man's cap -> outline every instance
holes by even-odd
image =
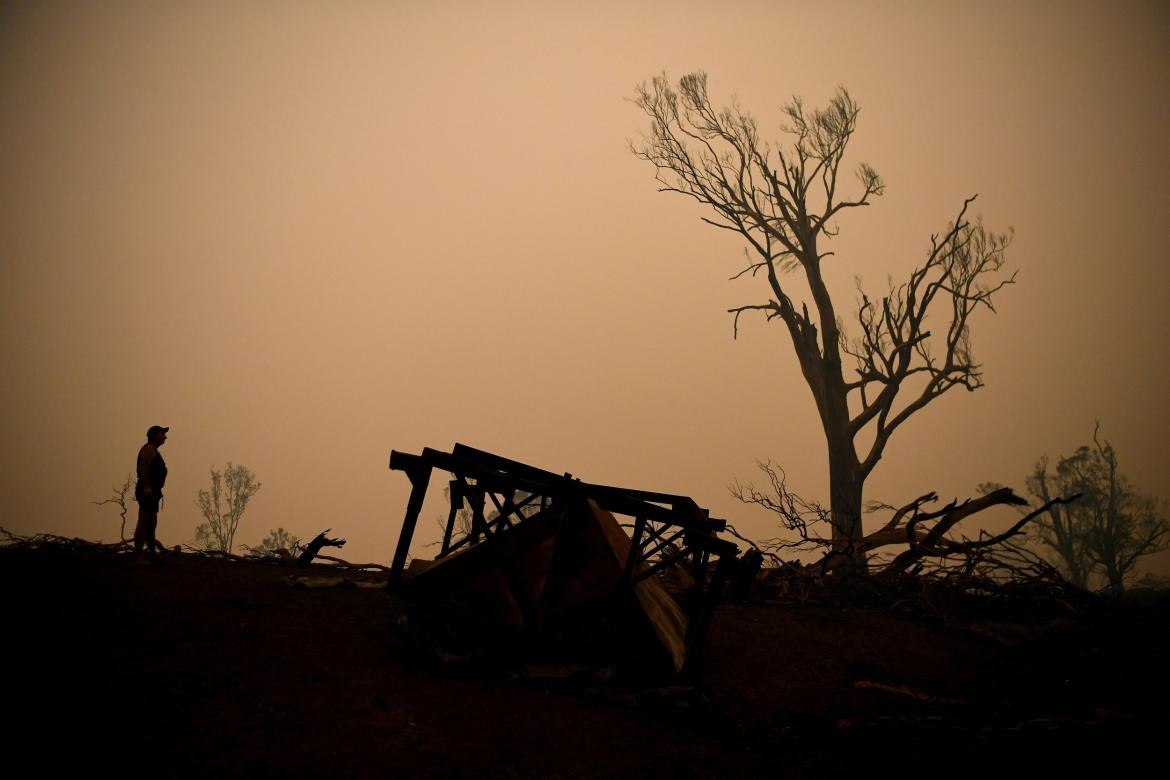
[[[167,433],[169,431],[169,427],[166,427],[157,425],[153,425],[148,429],[147,434],[147,439],[151,438],[154,434],[159,432],[163,433]]]

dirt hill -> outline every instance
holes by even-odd
[[[173,554],[161,566],[135,567],[127,555],[47,545],[36,549],[0,548],[0,578],[5,594],[6,737],[10,757],[55,777],[76,771],[159,777],[239,776],[432,777],[837,777],[856,772],[903,776],[986,776],[986,772],[1071,771],[1082,777],[1098,766],[1116,775],[1159,753],[1170,711],[1165,663],[1170,643],[1170,601],[1153,599],[1147,604],[998,602],[927,609],[890,603],[857,607],[832,599],[722,605],[711,629],[699,685],[643,688],[635,681],[494,665],[445,664],[411,644],[395,628],[404,605],[377,587],[294,587],[288,578],[302,570]],[[315,566],[311,575],[338,575],[337,571]]]

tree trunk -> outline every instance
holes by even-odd
[[[793,340],[803,373],[815,400],[827,443],[830,478],[831,547],[834,559],[832,571],[836,573],[867,573],[866,556],[858,547],[864,535],[861,516],[862,494],[865,476],[855,450],[850,430],[846,388],[841,376],[840,354],[834,349],[827,358],[819,354],[815,338],[805,342],[794,336]]]
[[[830,507],[832,526],[832,548],[835,557],[843,556],[848,560],[833,570],[843,573],[865,574],[867,570],[867,557],[858,547],[864,536],[862,521],[862,493],[864,480],[850,441],[844,436],[836,436],[829,439]]]
[[[862,493],[864,477],[851,435],[847,391],[843,376],[840,349],[840,336],[832,300],[821,274],[819,257],[814,233],[810,230],[810,235],[805,239],[801,262],[817,308],[821,337],[819,346],[814,336],[803,342],[794,338],[794,346],[801,359],[802,368],[816,401],[827,443],[830,475],[830,505],[833,557],[845,556],[846,561],[835,565],[834,572],[866,574],[866,555],[858,547],[864,535],[861,517]],[[806,332],[811,335],[816,329],[809,327]]]
[[[1110,557],[1102,562],[1103,572],[1107,582],[1106,589],[1107,593],[1114,596],[1120,595],[1124,589],[1124,578],[1126,571],[1119,566],[1116,557]],[[1114,551],[1110,551],[1115,556],[1117,555]]]

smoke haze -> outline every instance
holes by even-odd
[[[252,545],[278,525],[306,539],[327,527],[350,541],[341,554],[351,561],[389,560],[409,491],[405,476],[387,470],[388,452],[466,443],[591,481],[688,494],[755,538],[775,534],[770,518],[735,503],[725,486],[754,478],[756,458],[779,461],[802,494],[827,497],[827,468],[820,423],[781,326],[744,318],[735,341],[726,308],[767,298],[759,283],[727,280],[743,266],[740,242],[701,223],[693,201],[657,192],[652,169],[628,152],[646,119],[629,100],[638,81],[706,69],[718,105],[737,97],[768,137],[779,138],[780,107],[794,95],[820,106],[843,84],[863,107],[848,166],[867,160],[887,181],[887,195],[843,220],[830,270],[839,301],[852,301],[855,274],[873,291],[904,275],[972,193],[989,229],[1017,229],[1007,260],[1019,282],[998,296],[999,314],[976,319],[972,337],[988,386],[975,394],[950,393],[896,434],[865,496],[895,504],[929,491],[964,499],[985,479],[1022,488],[1037,456],[1067,454],[1091,437],[1095,418],[1120,453],[1122,470],[1141,488],[1166,498],[1170,300],[1164,227],[1170,208],[1170,16],[1164,3],[897,4],[748,2],[712,4],[463,2],[190,4],[8,2],[0,12],[0,336],[5,529],[116,540],[118,511],[89,505],[125,479],[150,424],[172,426],[163,453],[171,470],[158,535],[167,544],[191,542],[200,519],[193,499],[214,465],[246,463],[263,483],[236,538]],[[429,506],[415,540],[436,538]]]

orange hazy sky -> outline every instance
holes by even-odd
[[[194,500],[212,465],[247,463],[262,482],[237,538],[252,545],[277,525],[306,538],[327,527],[347,538],[346,559],[388,561],[398,534],[409,483],[387,467],[389,451],[467,443],[589,480],[688,494],[754,537],[773,535],[771,519],[735,503],[727,483],[753,477],[757,457],[779,461],[801,493],[825,499],[828,473],[819,422],[781,326],[745,320],[735,341],[727,308],[766,296],[753,280],[727,281],[742,266],[741,244],[704,224],[693,201],[656,192],[652,169],[627,151],[647,120],[629,100],[639,81],[704,68],[718,103],[737,97],[773,138],[792,94],[821,105],[843,84],[863,107],[850,164],[868,160],[888,182],[885,198],[843,220],[831,276],[840,301],[852,300],[856,274],[874,290],[905,274],[971,193],[989,228],[1017,230],[1008,258],[1020,277],[972,334],[988,387],[945,397],[896,434],[865,496],[896,504],[928,491],[964,498],[986,479],[1017,487],[1039,455],[1068,453],[1091,436],[1095,418],[1120,452],[1123,469],[1139,487],[1168,498],[1170,260],[1164,234],[1170,212],[1170,6],[1163,2],[816,3],[458,2],[59,3],[40,0],[0,5],[0,315],[4,528],[116,540],[118,512],[90,505],[126,477],[149,424],[172,426],[164,454],[171,469],[158,534],[168,544],[191,542],[200,519]],[[433,504],[422,520],[415,552],[435,537]]]

